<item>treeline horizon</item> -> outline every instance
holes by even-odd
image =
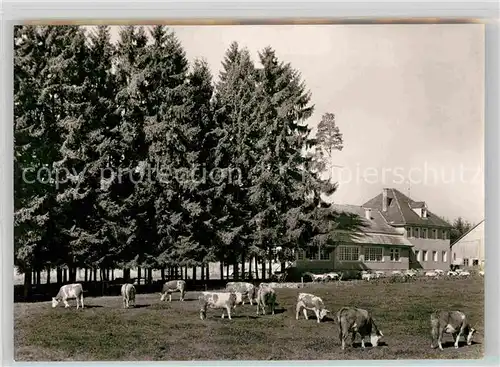
[[[182,267],[201,267],[201,276],[210,261],[233,266],[235,277],[245,273],[244,260],[262,264],[262,273],[266,274],[266,263],[277,256],[279,261],[293,260],[293,250],[334,244],[337,230],[349,231],[359,224],[353,217],[333,211],[322,197],[332,195],[338,186],[320,176],[327,168],[333,150],[342,150],[342,136],[335,125],[334,114],[328,113],[314,138],[307,123],[313,112],[312,96],[299,72],[284,60],[279,60],[271,46],[266,46],[259,52],[258,65],[252,61],[249,50],[233,42],[226,51],[216,83],[204,59],[187,60],[185,51],[173,31],[164,26],[154,26],[147,32],[143,26],[129,26],[121,28],[118,41],[111,43],[109,26],[99,26],[91,33],[81,26],[16,26],[14,33],[14,145],[15,266],[25,275],[25,285],[31,284],[33,273],[56,268],[61,282],[63,268],[69,269],[69,281],[75,278],[75,268],[102,269],[122,268],[171,269]],[[217,171],[218,180],[177,179],[170,173],[188,170],[202,166],[208,173]],[[164,180],[158,170],[150,170],[145,180],[145,168],[154,166],[155,162],[162,162],[168,174]],[[228,172],[237,169],[239,180],[230,180]]]

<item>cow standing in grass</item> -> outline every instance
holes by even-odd
[[[64,304],[66,309],[70,307],[67,301],[69,299],[76,299],[76,308],[79,309],[79,301],[83,310],[84,304],[83,289],[81,284],[76,283],[74,284],[69,284],[61,286],[56,296],[52,298],[52,307],[55,308],[61,300]]]
[[[266,306],[269,305],[273,316],[275,313],[276,293],[274,289],[265,283],[261,283],[257,292],[257,315],[259,315],[259,309],[262,308],[262,314],[265,315],[266,313]]]
[[[238,292],[204,292],[199,296],[200,306],[200,319],[203,320],[206,318],[206,313],[208,308],[215,309],[223,309],[221,318],[224,318],[224,308],[227,312],[229,320],[231,320],[231,309],[235,308],[238,302],[238,299],[242,300],[242,294]]]
[[[431,324],[431,335],[432,339],[431,344],[431,348],[435,348],[436,339],[440,350],[443,350],[442,343],[443,333],[452,334],[455,341],[454,345],[457,349],[459,340],[462,335],[466,338],[467,345],[471,345],[473,336],[476,330],[472,327],[470,325],[465,314],[459,311],[436,311],[430,316]]]
[[[378,343],[383,334],[376,326],[369,312],[363,309],[346,307],[342,307],[337,313],[337,319],[339,326],[339,338],[343,349],[345,349],[346,340],[351,333],[351,346],[354,342],[358,332],[361,337],[361,344],[362,348],[365,348],[364,338],[368,336],[370,337],[370,341],[373,347],[378,346]]]
[[[244,296],[249,299],[250,305],[253,305],[253,299],[254,301],[257,297],[257,289],[253,284],[245,282],[228,282],[226,286],[226,290],[232,292],[236,292],[240,293]],[[241,302],[243,305],[245,301],[243,297]]]
[[[296,313],[296,318],[298,321],[300,312],[303,311],[304,316],[307,321],[308,319],[307,310],[311,310],[314,311],[317,318],[317,322],[320,323],[323,318],[330,312],[324,306],[324,304],[321,298],[309,293],[300,293],[297,298]]]
[[[135,302],[136,290],[133,284],[131,284],[127,283],[122,285],[121,289],[121,293],[123,300],[123,307],[125,308],[129,308],[130,306],[130,302],[132,301],[135,307]]]
[[[169,281],[164,284],[162,290],[160,294],[160,301],[165,301],[167,295],[169,295],[169,302],[173,301],[172,300],[172,293],[175,292],[180,292],[180,301],[184,301],[184,298],[186,286],[186,282],[183,280],[172,280],[174,281]]]

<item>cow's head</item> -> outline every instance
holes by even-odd
[[[240,292],[235,292],[236,299],[235,303],[239,305],[243,303],[243,294]]]
[[[469,331],[467,335],[467,345],[471,346],[470,345],[472,344],[472,340],[474,335],[476,331],[477,330],[472,327],[471,328],[470,326]]]
[[[372,333],[370,336],[370,341],[373,347],[377,347],[380,340],[384,335],[383,334],[380,330],[377,329],[376,332],[372,332]]]
[[[330,313],[330,311],[326,309],[321,309],[320,312],[320,320],[324,320],[323,319],[326,315]]]
[[[55,308],[58,304],[59,302],[56,298],[52,297],[52,307]]]
[[[166,293],[161,292],[160,295],[160,301],[165,301],[167,293],[165,292]]]

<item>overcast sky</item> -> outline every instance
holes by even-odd
[[[482,25],[322,25],[314,26],[171,26],[182,43],[189,59],[200,57],[206,58],[214,76],[218,75],[224,54],[231,42],[235,41],[249,49],[256,60],[258,51],[269,45],[274,48],[278,57],[300,71],[312,95],[315,111],[309,122],[312,127],[316,126],[324,113],[331,112],[336,115],[337,124],[344,135],[344,149],[334,155],[334,164],[344,168],[334,168],[334,177],[341,183],[333,198],[336,203],[360,205],[380,193],[383,187],[394,187],[407,194],[414,200],[426,201],[430,211],[450,219],[460,216],[476,223],[484,218],[484,158],[483,154],[484,108],[484,29]],[[113,40],[118,37],[119,27],[112,27]]]

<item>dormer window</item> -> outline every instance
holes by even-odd
[[[427,210],[426,208],[422,208],[422,218],[427,218]]]

